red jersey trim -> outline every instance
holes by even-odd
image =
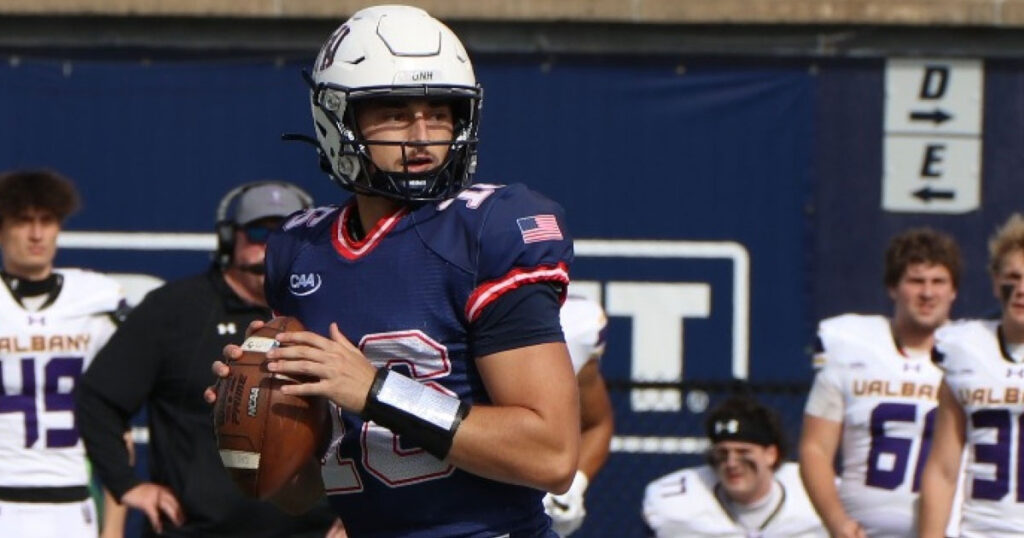
[[[470,322],[475,321],[485,307],[497,299],[505,293],[524,285],[540,282],[556,282],[567,286],[569,282],[568,267],[563,261],[554,266],[542,266],[529,269],[516,268],[502,277],[480,285],[474,290],[467,301],[465,312]],[[564,301],[567,290],[563,288],[559,301]]]
[[[332,227],[332,243],[336,251],[342,256],[349,260],[355,260],[369,253],[379,244],[381,239],[390,232],[407,212],[407,208],[403,207],[398,209],[395,213],[378,221],[373,228],[369,231],[364,239],[358,242],[350,242],[347,230],[347,221],[353,204],[348,204],[340,212]]]

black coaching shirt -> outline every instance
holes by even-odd
[[[189,537],[250,537],[323,536],[334,517],[325,504],[303,517],[291,518],[270,504],[247,499],[238,491],[220,462],[211,416],[213,408],[203,400],[203,390],[216,381],[210,367],[228,343],[240,343],[251,320],[270,318],[270,310],[245,303],[229,288],[219,270],[211,268],[208,272],[167,284],[149,293],[100,352],[83,376],[76,395],[76,412],[81,435],[99,478],[118,499],[127,491],[142,482],[133,472],[122,436],[131,416],[147,405],[150,436],[150,481],[170,487],[181,503],[187,522],[179,528],[168,522],[164,524],[164,536]]]

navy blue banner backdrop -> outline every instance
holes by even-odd
[[[889,235],[909,226],[930,225],[952,232],[962,243],[968,268],[955,312],[961,316],[983,316],[996,308],[984,270],[986,237],[1014,210],[1023,210],[1021,184],[1024,64],[1011,61],[981,62],[978,132],[954,134],[980,156],[963,165],[976,172],[978,204],[965,210],[945,211],[941,203],[961,203],[965,194],[928,182],[960,153],[929,140],[923,157],[905,156],[917,175],[906,180],[922,205],[902,210],[888,198],[904,157],[892,152],[902,135],[885,116],[899,104],[886,98],[886,80],[896,80],[886,59],[843,60],[739,58],[550,57],[481,55],[474,62],[485,89],[478,182],[525,183],[565,206],[577,251],[570,290],[602,301],[611,322],[602,369],[611,386],[617,427],[611,460],[588,492],[588,518],[578,536],[645,536],[639,512],[644,484],[675,468],[700,463],[706,445],[700,433],[704,412],[728,392],[732,379],[748,379],[784,416],[788,430],[795,436],[811,371],[807,350],[818,318],[846,311],[885,312],[890,308],[882,284],[882,252]],[[84,209],[66,223],[58,265],[171,279],[200,271],[212,260],[214,209],[221,196],[236,184],[263,179],[291,180],[312,192],[318,204],[338,203],[348,195],[327,180],[310,145],[281,142],[282,132],[311,133],[308,92],[299,72],[311,62],[275,59],[75,60],[11,57],[0,68],[0,160],[5,168],[49,166],[76,180],[84,199]],[[963,68],[928,65],[932,70],[956,78]],[[156,280],[130,281],[142,291]]]

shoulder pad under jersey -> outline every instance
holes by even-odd
[[[54,307],[83,313],[115,315],[127,306],[122,286],[113,278],[94,271],[74,268],[56,269],[63,279],[60,295]]]
[[[866,349],[895,350],[888,319],[883,316],[875,315],[845,314],[820,321],[818,329],[818,335],[820,349],[815,358],[815,366],[819,368],[829,364],[840,364],[854,358],[861,359],[866,355],[862,352]]]

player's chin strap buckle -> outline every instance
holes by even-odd
[[[446,457],[451,447],[455,433],[471,408],[469,404],[386,368],[379,368],[368,394],[362,415],[363,419],[375,422],[410,440],[440,460]]]

